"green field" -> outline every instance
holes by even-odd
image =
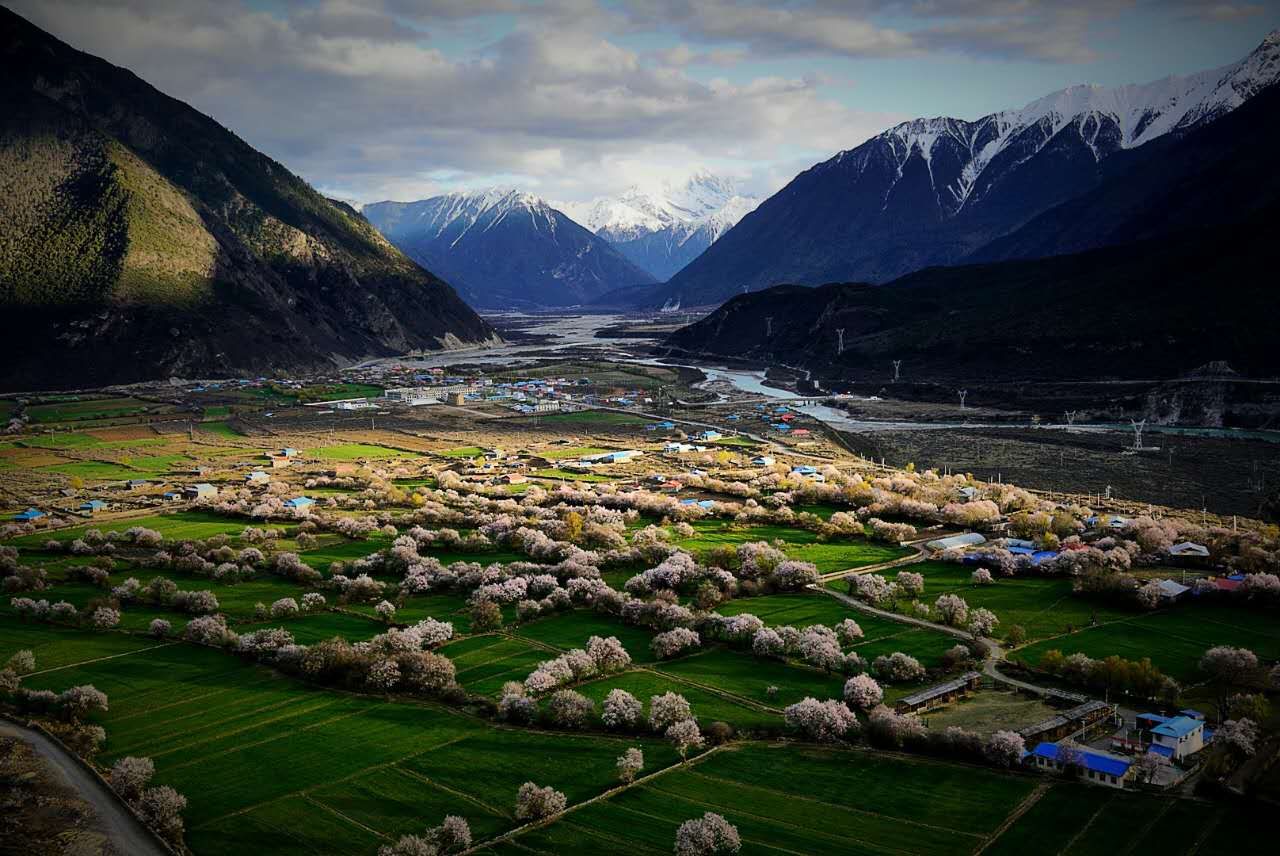
[[[416,458],[421,457],[419,453],[395,449],[384,446],[361,443],[346,443],[308,449],[304,451],[305,455],[319,460],[332,461],[352,461],[364,459],[377,460],[396,458]]]
[[[672,544],[695,553],[718,547],[739,545],[747,542],[780,540],[785,542],[784,552],[792,558],[813,563],[822,574],[848,569],[859,568],[899,558],[911,552],[891,545],[859,539],[842,539],[825,542],[819,541],[816,534],[807,530],[777,525],[763,525],[743,526],[729,521],[712,519],[694,521],[695,536],[674,539]]]
[[[175,643],[161,645],[115,633],[84,633],[0,619],[0,660],[21,646],[35,648],[41,672],[26,678],[28,687],[56,689],[89,682],[108,693],[111,711],[97,718],[109,734],[100,764],[131,753],[154,758],[159,782],[188,795],[187,840],[194,853],[369,854],[404,833],[418,832],[450,813],[465,816],[484,853],[595,854],[617,850],[656,856],[669,853],[677,825],[706,811],[718,811],[739,829],[744,853],[953,854],[983,853],[1164,854],[1267,852],[1271,826],[1251,808],[1169,795],[1147,796],[893,753],[756,742],[734,743],[676,767],[672,749],[652,739],[503,728],[437,706],[332,692],[289,679],[216,650]],[[700,719],[776,720],[693,687],[640,671],[585,685],[584,691],[598,699],[612,686],[624,686],[643,699],[667,688],[685,693]],[[514,828],[514,793],[528,779],[563,790],[572,810],[554,823],[522,831],[510,844],[482,845]],[[615,785],[614,759],[629,745],[643,745],[649,779],[599,802],[584,803]],[[449,646],[462,674],[500,659],[482,652],[513,640],[488,635]]]
[[[54,423],[112,418],[136,414],[154,405],[137,399],[124,397],[109,397],[78,400],[66,399],[45,403],[30,404],[26,411],[33,423]]]
[[[313,853],[369,853],[401,833],[420,830],[452,812],[467,817],[478,836],[489,836],[514,827],[513,804],[518,785],[529,779],[561,789],[576,803],[614,784],[614,758],[637,740],[597,736],[568,736],[499,728],[431,706],[334,693],[295,682],[213,650],[174,644],[29,677],[30,687],[58,689],[77,683],[92,683],[109,694],[111,709],[101,720],[109,735],[102,762],[127,754],[145,754],[156,760],[157,782],[170,784],[189,796],[187,841],[197,854],[232,852]],[[650,770],[675,761],[674,751],[656,741],[642,741]],[[102,639],[116,635],[50,631],[93,641],[97,656]],[[15,648],[1,619],[0,656]],[[247,775],[246,770],[271,770],[271,775]]]
[[[1280,623],[1273,614],[1264,611],[1189,603],[1165,611],[1133,616],[1124,620],[1085,629],[1067,636],[1060,636],[1018,649],[1012,657],[1035,666],[1046,650],[1057,649],[1066,654],[1081,652],[1097,659],[1114,654],[1130,659],[1148,658],[1165,673],[1184,683],[1202,678],[1198,671],[1198,660],[1209,647],[1227,645],[1250,648],[1264,661],[1280,660]]]
[[[497,695],[506,681],[522,682],[536,668],[538,663],[554,657],[555,653],[521,640],[499,635],[472,637],[448,644],[441,649],[441,653],[453,660],[457,671],[456,678],[469,691],[486,695]]]
[[[587,610],[576,610],[571,612],[539,619],[512,629],[517,635],[563,650],[584,647],[590,636],[617,637],[636,663],[650,663],[654,659],[649,646],[653,635],[649,630],[624,624],[620,620]]]
[[[1102,622],[1134,616],[1132,611],[1117,608],[1072,594],[1071,579],[1024,576],[1010,578],[998,577],[990,586],[974,586],[970,579],[974,568],[954,563],[924,562],[912,565],[905,569],[923,574],[925,581],[925,591],[921,600],[931,605],[940,594],[951,592],[963,597],[971,607],[985,607],[996,613],[1001,623],[995,635],[1002,638],[1010,625],[1022,625],[1030,641],[1058,634],[1089,625],[1093,621]],[[844,592],[845,584],[839,583],[832,586]],[[895,571],[885,574],[891,579]]]
[[[551,413],[534,417],[544,424],[551,423],[630,426],[643,424],[648,421],[642,416],[612,411],[596,410],[585,410],[583,411]]]
[[[483,455],[485,450],[476,446],[464,446],[441,451],[434,453],[444,457],[451,458],[466,459],[478,457]]]
[[[905,624],[850,608],[831,597],[819,594],[801,593],[735,599],[719,606],[716,610],[723,615],[754,614],[770,626],[791,625],[801,629],[813,624],[834,625],[846,618],[853,618],[863,630],[864,637],[850,649],[869,661],[880,655],[901,651],[917,658],[927,667],[938,665],[943,653],[955,645],[958,640],[946,634]]]
[[[559,480],[589,482],[605,482],[612,481],[614,477],[598,473],[582,472],[577,472],[556,468],[546,468],[533,471],[531,475],[539,478]]]
[[[159,531],[166,539],[183,540],[198,540],[221,534],[236,536],[251,524],[247,521],[198,511],[181,511],[172,514],[154,515],[98,523],[45,533],[36,533],[11,539],[8,543],[24,548],[38,548],[48,540],[69,541],[81,537],[87,529],[95,528],[104,532],[113,531],[122,531],[138,526]]]
[[[781,731],[783,723],[781,715],[753,707],[669,675],[636,670],[582,684],[574,688],[599,704],[612,689],[619,688],[630,692],[644,703],[647,715],[649,698],[671,691],[682,695],[689,701],[694,716],[704,728],[713,721],[725,721],[740,730],[754,731],[763,729]]]

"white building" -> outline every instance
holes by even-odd
[[[1201,750],[1204,745],[1204,721],[1185,716],[1178,716],[1161,723],[1151,729],[1153,745],[1163,747],[1170,752],[1173,760],[1180,760]]]

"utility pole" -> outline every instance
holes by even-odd
[[[771,339],[772,335],[772,325],[773,317],[769,315],[766,319],[766,337]]]
[[[1145,418],[1139,422],[1136,422],[1132,419],[1130,419],[1135,435],[1133,449],[1140,452],[1144,448],[1143,441],[1143,435],[1146,420]]]
[[[838,337],[838,342],[837,357],[843,353],[845,328],[837,328],[836,332]]]
[[[960,407],[962,410],[965,409],[965,401],[968,393],[968,389],[963,389],[956,391],[958,392]]]
[[[900,367],[903,360],[897,359],[892,361],[894,369],[893,382],[895,383],[899,381],[900,377]]]

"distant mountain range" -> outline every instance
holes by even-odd
[[[913,380],[964,382],[1039,379],[1173,378],[1221,361],[1250,378],[1280,375],[1280,350],[1274,343],[1275,224],[1280,221],[1280,173],[1274,169],[1275,140],[1280,137],[1280,86],[1271,86],[1220,119],[1156,141],[1112,160],[1095,188],[1049,210],[987,248],[991,263],[929,268],[884,284],[783,285],[736,297],[699,322],[673,333],[667,344],[684,351],[804,366],[822,377],[860,380],[888,378],[892,360],[902,360],[902,375]],[[1022,252],[1046,257],[1020,259]]]
[[[604,239],[593,234],[541,198],[510,188],[494,188],[471,192],[455,192],[414,202],[380,202],[364,206],[363,212],[370,222],[410,257],[449,280],[472,306],[491,309],[561,307],[585,303],[612,289],[656,282],[653,276],[632,263]]]
[[[834,281],[885,282],[926,267],[994,257],[1019,257],[1053,249],[1001,241],[1034,218],[1105,183],[1117,157],[1127,166],[1138,162],[1156,141],[1182,135],[1226,115],[1280,78],[1280,33],[1273,33],[1248,57],[1225,68],[1114,89],[1074,86],[1033,102],[1022,109],[997,113],[972,122],[949,118],[921,119],[901,124],[802,173],[763,203],[663,286],[630,292],[633,301],[644,306],[715,305],[734,295],[780,283],[815,284]],[[1073,250],[1099,245],[1076,228]]]
[[[696,258],[760,202],[756,197],[741,194],[734,182],[701,169],[682,182],[666,182],[649,189],[634,186],[617,197],[601,197],[586,203],[565,203],[561,206],[570,216],[613,245],[636,265],[649,272],[659,281],[665,281]]]
[[[0,226],[0,389],[88,387],[177,375],[199,377],[331,367],[361,358],[490,341],[496,335],[447,285],[400,253],[349,207],[334,205],[286,169],[188,105],[166,96],[128,71],[75,50],[5,8],[0,10]]]

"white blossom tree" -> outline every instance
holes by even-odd
[[[834,742],[858,728],[856,717],[843,702],[832,699],[821,702],[809,696],[801,701],[784,708],[784,718],[788,726],[819,742]]]
[[[532,782],[525,782],[518,790],[516,802],[516,818],[520,820],[531,820],[543,818],[563,812],[567,805],[567,800],[564,794],[549,786],[541,787]]]
[[[148,757],[125,756],[119,759],[113,764],[107,777],[111,786],[125,801],[134,802],[139,798],[154,774],[154,762]]]
[[[704,745],[705,741],[695,719],[685,719],[674,723],[666,729],[665,736],[675,747],[682,759],[686,758],[689,749],[699,749]]]
[[[615,688],[608,693],[603,701],[601,718],[606,727],[615,730],[625,730],[635,728],[642,716],[643,705],[635,696],[623,689]]]
[[[1020,762],[1025,751],[1025,743],[1023,738],[1019,733],[1009,730],[998,730],[989,737],[983,748],[983,752],[986,758],[995,765],[1007,768],[1011,768]]]
[[[617,767],[619,779],[624,783],[631,783],[644,768],[644,758],[643,751],[636,747],[629,747],[617,760]]]
[[[672,692],[668,692],[661,695],[652,696],[650,700],[650,710],[648,718],[650,728],[657,732],[663,732],[672,724],[693,718],[690,704],[683,696]]]
[[[946,593],[938,597],[934,604],[934,610],[943,623],[949,626],[962,626],[966,621],[968,614],[968,606],[964,599],[954,593]]]
[[[865,711],[870,710],[882,702],[884,693],[878,682],[869,675],[860,674],[847,679],[843,689],[843,696],[847,704],[852,708]]]
[[[675,856],[725,856],[738,853],[741,849],[741,840],[736,827],[719,814],[708,812],[701,818],[696,818],[683,822],[677,831],[674,848]]]

